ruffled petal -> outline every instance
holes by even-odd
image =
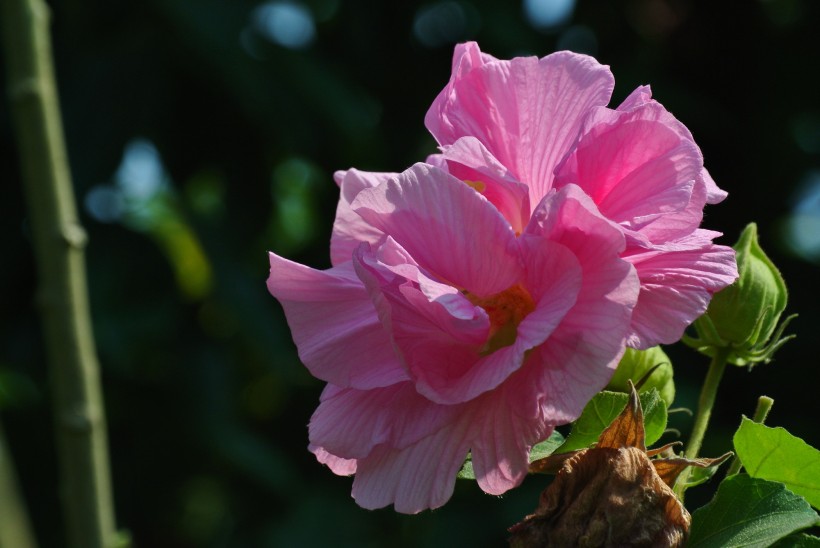
[[[576,140],[583,118],[592,107],[607,105],[615,82],[608,68],[590,57],[565,51],[555,53],[541,59],[531,57],[500,61],[483,59],[476,44],[468,44],[449,83],[436,99],[426,115],[425,124],[441,145],[448,145],[465,136],[475,136],[519,180],[529,185],[531,205],[535,206],[551,187],[554,169]]]
[[[738,275],[734,249],[712,244],[712,239],[720,234],[710,231],[698,230],[688,237],[644,250],[632,250],[624,257],[636,267],[641,283],[641,292],[632,319],[632,332],[628,342],[630,346],[641,349],[660,344],[669,344],[679,340],[688,325],[705,312],[713,294],[734,282]]]
[[[268,290],[282,305],[301,359],[315,377],[342,387],[370,388],[389,385],[409,379],[394,350],[388,334],[383,328],[369,295],[354,272],[351,261],[326,271],[318,271],[270,253],[271,270],[267,283]]]
[[[705,168],[698,175],[696,184],[704,186],[704,191],[706,195],[706,203],[711,204],[716,204],[721,202],[728,196],[727,192],[719,188]],[[637,87],[623,102],[617,109],[620,111],[628,111],[636,109],[648,103],[659,104],[652,99],[650,85]],[[675,130],[681,137],[694,143],[693,137],[688,128],[667,111],[666,115],[663,121]]]
[[[603,215],[623,225],[625,229],[639,231],[650,223],[661,224],[673,214],[677,215],[671,225],[682,227],[678,237],[692,232],[700,223],[703,203],[694,208],[686,208],[691,202],[696,179],[702,168],[702,160],[699,150],[692,141],[681,137],[667,122],[668,112],[659,104],[652,102],[625,112],[599,108],[585,122],[585,131],[573,152],[558,168],[556,175],[556,188],[569,183],[577,184],[592,197]]]
[[[448,172],[459,179],[467,182],[483,195],[508,221],[516,233],[521,233],[529,218],[530,213],[529,192],[527,185],[520,182],[496,159],[492,155],[480,141],[473,137],[462,137],[453,144],[442,147],[443,154],[440,156],[445,159]]]
[[[489,321],[485,311],[471,304],[458,290],[446,291],[421,273],[412,265],[391,265],[381,261],[376,253],[361,249],[353,263],[377,307],[380,319],[392,338],[419,392],[434,401],[441,403],[457,403],[470,396],[465,391],[471,369],[478,360],[480,349],[488,337]],[[397,245],[389,240],[384,246]],[[482,391],[490,388],[475,387]]]
[[[319,406],[311,418],[309,429],[310,443],[346,459],[361,459],[367,457],[375,446],[385,444],[397,449],[408,447],[451,423],[458,414],[458,407],[438,405],[421,396],[410,382],[403,382],[387,387],[363,391],[352,389],[333,390],[329,396],[323,395]]]
[[[632,312],[638,297],[639,282],[633,266],[619,257],[625,248],[624,237],[618,226],[601,216],[591,199],[576,186],[570,185],[547,197],[534,212],[526,233],[534,237],[543,237],[562,244],[574,254],[580,266],[582,284],[575,304],[546,342],[533,350],[527,362],[526,370],[532,375],[527,381],[537,385],[541,399],[535,403],[522,400],[513,402],[519,415],[531,417],[542,416],[553,424],[562,424],[574,420],[592,396],[608,382],[622,354]],[[517,379],[527,379],[523,372]]]
[[[331,263],[335,266],[351,260],[353,253],[361,242],[375,243],[384,235],[381,231],[365,222],[361,217],[352,210],[350,204],[362,190],[375,187],[396,175],[395,173],[372,173],[351,169],[346,171],[339,171],[334,174],[334,179],[340,187],[340,197],[337,205],[336,216],[333,227],[330,246]]]
[[[516,414],[512,402],[524,399],[535,404],[538,400],[535,383],[515,383],[516,390],[503,389],[487,395],[472,405],[472,412],[484,418],[474,422],[471,447],[472,463],[476,479],[481,489],[490,494],[500,495],[520,484],[528,473],[529,455],[532,446],[548,437],[552,432],[553,426],[541,417],[526,419]]]
[[[405,448],[399,449],[386,445],[377,446],[367,458],[360,460],[353,484],[352,494],[357,503],[364,508],[374,509],[393,504],[397,512],[412,514],[442,506],[452,495],[458,471],[463,463],[469,448],[467,437],[470,421],[461,420],[453,423]]]
[[[351,207],[366,221],[392,237],[427,271],[448,284],[481,295],[495,294],[512,285],[519,276],[522,268],[514,233],[510,225],[491,204],[469,186],[443,171],[425,164],[417,164],[405,172],[377,187],[360,192]]]

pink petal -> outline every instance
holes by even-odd
[[[356,473],[357,463],[356,459],[345,459],[337,457],[329,453],[323,448],[310,444],[307,448],[316,456],[317,461],[329,467],[334,474],[342,476],[348,476]]]
[[[525,399],[535,404],[538,398],[533,389],[536,385],[531,383],[523,390],[502,389],[489,394],[473,404],[473,412],[482,416],[483,420],[473,422],[473,430],[471,448],[472,461],[476,479],[482,489],[489,494],[500,495],[520,484],[528,473],[529,455],[532,446],[548,437],[552,432],[553,426],[539,418],[535,420],[523,418],[515,413],[513,401]]]
[[[458,407],[438,405],[418,394],[410,382],[403,382],[387,387],[369,390],[342,389],[338,391],[326,389],[319,406],[311,418],[309,429],[311,443],[345,459],[365,459],[377,445],[385,444],[398,449],[408,447],[451,423],[459,411]]]
[[[703,185],[707,196],[706,203],[711,204],[716,204],[721,202],[727,197],[728,193],[719,188],[714,181],[708,172],[704,167],[701,171],[697,179],[697,185]],[[630,94],[630,96],[616,109],[620,111],[629,111],[640,107],[648,103],[659,104],[651,98],[651,90],[649,86],[640,86]],[[664,122],[675,129],[681,137],[694,143],[693,136],[686,126],[679,122],[672,114],[667,112]]]
[[[590,57],[569,52],[558,52],[543,58],[516,58],[510,61],[489,60],[480,56],[476,44],[470,44],[469,54],[461,57],[449,83],[436,99],[425,117],[425,124],[441,145],[448,145],[465,136],[476,136],[501,163],[509,168],[517,179],[529,185],[531,205],[536,205],[551,187],[554,169],[576,139],[583,118],[590,108],[607,105],[615,82],[608,68]]]
[[[706,203],[711,204],[716,204],[721,202],[728,196],[727,192],[719,188],[709,173],[704,169],[699,176],[699,180],[703,181],[707,192],[707,196]]]
[[[354,259],[357,270],[378,304],[382,321],[399,349],[420,393],[434,402],[452,404],[468,401],[483,393],[495,388],[522,364],[527,351],[546,340],[575,302],[580,283],[580,270],[574,256],[562,246],[545,240],[530,237],[527,243],[527,273],[524,280],[536,302],[535,310],[526,317],[518,327],[518,334],[514,343],[481,358],[479,351],[487,339],[489,325],[485,311],[471,304],[458,291],[444,288],[427,278],[412,265],[389,266],[361,250],[361,260]],[[383,247],[389,247],[392,243],[387,241]]]
[[[392,237],[427,271],[445,283],[481,295],[490,295],[500,292],[513,284],[521,271],[519,253],[512,228],[493,206],[469,186],[437,168],[423,164],[417,164],[398,176],[377,187],[360,192],[351,207],[366,221]]]
[[[648,103],[653,102],[651,88],[649,85],[642,85],[635,89],[617,108],[618,111],[631,111]]]
[[[686,225],[682,234],[689,233],[698,226],[701,216],[700,209],[692,211],[685,207],[690,203],[696,179],[702,168],[702,158],[694,143],[681,137],[666,121],[668,114],[658,103],[648,103],[626,113],[602,108],[595,110],[585,124],[585,133],[572,153],[556,171],[556,188],[571,182],[577,184],[590,195],[604,215],[631,230],[638,231],[653,221],[661,221],[672,213],[689,212],[688,218],[676,218],[676,224]]]
[[[659,344],[669,344],[679,340],[687,326],[698,317],[704,313],[714,293],[731,284],[737,277],[735,254],[731,248],[712,244],[711,240],[717,235],[713,232],[698,230],[689,237],[661,245],[656,245],[644,251],[633,250],[624,258],[634,264],[641,282],[641,293],[632,318],[633,333],[629,340],[629,345],[638,348],[646,348]]]
[[[664,243],[689,236],[701,222],[703,217],[703,211],[707,197],[707,190],[705,185],[696,183],[692,190],[689,202],[683,209],[658,216],[650,216],[637,220],[636,225],[641,227],[634,233],[625,227],[625,232],[631,236],[637,236],[642,242],[642,246],[648,243]]]
[[[521,233],[529,218],[530,208],[528,187],[510,174],[508,169],[499,163],[480,141],[472,137],[459,138],[453,145],[442,147],[443,153],[442,158],[446,160],[447,171],[454,176],[463,181],[477,182],[484,187],[480,192],[488,201],[494,205],[510,224],[516,233]]]
[[[326,271],[318,271],[270,253],[271,270],[267,285],[270,292],[282,305],[301,359],[314,376],[337,385],[364,388],[386,386],[408,378],[392,346],[388,333],[384,330],[368,293],[353,271],[353,266],[350,261]]]
[[[366,253],[362,250],[354,262],[360,277],[364,282],[377,306],[382,323],[390,333],[420,393],[439,403],[456,403],[470,396],[465,393],[466,377],[479,358],[479,352],[488,335],[489,323],[486,312],[470,303],[457,290],[453,293],[425,291],[417,282],[422,274],[405,265],[401,268],[393,267],[377,260],[373,253]],[[434,282],[428,279],[423,282],[429,288]],[[482,391],[490,388],[476,387]]]
[[[522,365],[528,352],[548,339],[575,303],[581,284],[580,279],[581,271],[575,256],[562,246],[546,240],[531,237],[524,238],[527,248],[526,256],[527,270],[524,283],[536,303],[535,309],[517,327],[517,336],[513,344],[499,349],[492,353],[477,360],[458,378],[436,378],[426,386],[418,385],[419,391],[435,401],[451,403],[468,401],[499,386]],[[425,366],[432,369],[431,363],[425,362]]]
[[[457,474],[466,456],[469,445],[466,439],[469,421],[459,421],[403,449],[396,449],[386,445],[377,446],[368,457],[359,461],[357,473],[354,480],[352,494],[357,503],[364,508],[374,509],[393,504],[397,512],[412,514],[442,506],[452,495]]]
[[[333,175],[340,188],[340,195],[330,244],[331,262],[334,266],[351,260],[352,254],[361,242],[375,243],[382,237],[383,233],[365,222],[351,209],[350,204],[362,190],[375,187],[396,175],[392,173],[372,173],[351,169],[345,172],[340,171]]]
[[[517,379],[526,378],[525,372],[530,370],[531,378],[526,381],[536,385],[542,397],[535,405],[524,400],[513,402],[520,416],[542,416],[552,424],[562,424],[575,419],[591,397],[608,382],[622,354],[633,308],[638,297],[639,283],[634,267],[619,257],[625,245],[622,233],[617,226],[601,216],[588,196],[576,186],[570,185],[547,197],[534,212],[526,233],[535,237],[544,237],[562,244],[576,255],[582,272],[582,284],[575,304],[546,342],[532,351],[525,368]]]

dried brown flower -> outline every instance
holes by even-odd
[[[586,547],[620,546],[675,547],[684,545],[690,525],[690,516],[670,487],[686,466],[710,467],[730,458],[731,452],[716,459],[686,459],[681,457],[651,458],[657,455],[671,453],[672,444],[646,451],[642,408],[633,385],[629,401],[621,414],[602,432],[596,447],[548,457],[532,463],[531,472],[557,472],[557,476],[542,494],[536,511],[511,528],[510,545],[514,548],[555,547],[573,546]]]

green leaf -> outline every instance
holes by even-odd
[[[555,452],[555,450],[563,444],[565,440],[563,436],[557,431],[553,431],[550,437],[546,440],[535,445],[530,452],[529,462],[544,458]]]
[[[776,543],[772,545],[772,548],[820,548],[820,538],[803,533],[795,534],[785,537]]]
[[[554,452],[561,453],[589,447],[596,443],[601,433],[623,410],[628,400],[628,395],[618,392],[602,391],[592,398],[583,411],[581,415],[573,424],[572,430],[565,443]],[[646,435],[646,446],[650,445],[659,439],[665,429],[667,421],[667,410],[666,405],[659,395],[658,390],[654,388],[639,395],[643,410]]]
[[[750,476],[784,483],[788,489],[804,497],[814,508],[820,508],[820,451],[782,428],[772,428],[754,422],[745,417],[733,438],[735,450],[747,472]]]
[[[461,479],[476,480],[475,475],[470,455],[468,456],[457,475],[457,479]]]
[[[723,481],[711,502],[693,513],[688,547],[765,547],[795,532],[812,526],[818,522],[818,516],[804,499],[788,490],[783,484],[742,475],[735,475]]]
[[[549,438],[537,444],[531,449],[529,457],[529,462],[544,458],[552,454],[565,441],[563,436],[557,431],[553,431]],[[476,480],[471,458],[469,455],[457,475],[457,479],[465,479]]]

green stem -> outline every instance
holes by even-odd
[[[752,420],[757,423],[763,424],[767,416],[773,405],[774,401],[772,398],[765,396],[759,396],[757,404]],[[727,472],[727,477],[737,474],[742,466],[741,461],[736,454]]]
[[[718,388],[723,375],[730,352],[729,348],[717,348],[716,353],[711,362],[702,388],[691,434],[684,453],[685,457],[691,459],[697,458],[707,429],[716,398]],[[675,492],[682,501],[686,486],[686,482],[689,476],[689,471],[687,467],[681,474],[675,486]]]
[[[22,498],[20,494],[10,452],[8,448],[3,429],[0,423],[0,501],[2,501],[2,511],[0,511],[0,548],[34,548],[36,544]]]
[[[7,71],[8,95],[16,131],[21,169],[25,185],[40,287],[38,295],[48,360],[60,467],[60,489],[67,532],[67,546],[74,548],[101,548],[113,545],[116,541],[108,459],[105,418],[88,302],[84,258],[85,233],[78,220],[64,142],[51,54],[48,7],[43,0],[0,0]]]

